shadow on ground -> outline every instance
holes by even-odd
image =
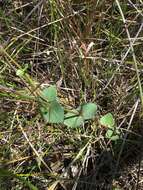
[[[107,151],[104,151],[99,154],[94,159],[94,168],[92,162],[91,165],[89,160],[88,172],[89,171],[87,175],[82,174],[79,184],[77,189],[80,190],[114,190],[114,189],[118,190],[122,189],[123,190],[142,190],[143,188],[143,161],[142,163],[143,157],[143,133],[142,124],[140,127],[136,128],[132,134],[129,134],[127,139],[124,145],[121,156],[120,157],[119,164],[118,161],[119,155],[123,141],[119,141],[118,143],[113,145],[113,149],[111,153],[111,148],[107,149]],[[93,159],[94,158],[92,158],[91,163]],[[113,154],[114,151],[114,156]]]

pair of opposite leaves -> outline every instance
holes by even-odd
[[[45,100],[45,104],[43,101],[41,108],[40,106],[41,112],[45,120],[49,123],[64,123],[66,126],[71,127],[76,127],[81,126],[84,122],[86,120],[92,119],[95,117],[97,110],[97,105],[94,103],[87,103],[80,105],[77,109],[69,110],[65,115],[64,113],[64,109],[61,105],[58,100],[56,86],[54,85],[49,86],[51,87],[46,88],[42,91],[41,98]]]

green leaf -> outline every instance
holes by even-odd
[[[74,113],[70,112],[66,114],[65,117],[67,119],[64,120],[64,124],[69,127],[72,128],[76,128],[80,126],[84,123],[84,121],[83,117],[78,115],[75,113]],[[74,111],[77,112],[77,110],[71,110],[74,112]]]
[[[112,130],[113,129],[108,129],[105,136],[107,137],[105,138],[111,139],[109,140],[115,141],[119,139],[120,137],[120,131],[118,129]]]
[[[82,105],[78,108],[81,110],[81,115],[84,119],[85,120],[93,119],[95,116],[97,112],[97,105],[94,103],[87,103]]]
[[[110,128],[114,128],[115,122],[115,121],[112,114],[110,113],[109,113],[105,115],[100,118],[100,124],[106,127]]]
[[[57,93],[56,86],[54,85],[49,86],[51,87],[45,88],[42,92],[42,97],[46,99],[50,102],[55,101],[57,98]]]
[[[17,69],[16,74],[17,76],[22,77],[25,75],[26,71],[28,68],[28,64],[26,64],[24,68]]]
[[[46,107],[41,107],[41,111],[44,118],[48,123],[63,123],[64,119],[64,110],[62,106],[56,101],[52,101],[54,102],[51,102],[49,106],[48,105],[46,109]]]
[[[112,114],[110,113],[109,113],[105,115],[100,118],[100,124],[108,128],[108,129],[105,135],[106,137],[107,138],[113,141],[115,141],[119,139],[120,137],[120,132],[117,128],[115,124],[115,121]]]
[[[25,73],[25,70],[23,69],[19,69],[16,71],[16,75],[20,77],[23,77]]]

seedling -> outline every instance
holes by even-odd
[[[114,141],[119,139],[120,137],[120,132],[117,128],[116,124],[115,123],[115,119],[114,119],[112,114],[110,113],[109,113],[105,115],[100,118],[100,124],[107,128],[107,131],[105,135],[106,137],[107,138]]]
[[[85,122],[89,120],[94,119],[97,113],[97,107],[96,103],[85,103],[80,105],[77,109],[69,110],[64,109],[62,105],[60,104],[57,96],[57,92],[56,87],[54,84],[43,90],[40,97],[40,107],[41,113],[46,122],[51,123],[57,123],[55,124],[61,123],[65,125],[70,128],[76,128],[82,126]],[[108,113],[100,118],[100,125],[102,125],[107,128],[107,131],[105,137],[114,141],[118,139],[119,139],[120,132],[119,131],[116,126],[115,121],[111,113]]]

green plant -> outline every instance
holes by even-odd
[[[59,181],[63,184],[63,188],[69,189],[66,184],[72,188],[72,184],[79,189],[85,186],[80,176],[84,171],[87,184],[95,182],[86,176],[86,167],[90,173],[95,164],[97,153],[100,157],[104,156],[105,160],[110,156],[106,152],[113,154],[112,159],[114,167],[109,172],[110,167],[105,164],[104,169],[100,169],[102,164],[103,159],[99,159],[99,163],[97,167],[97,175],[105,177],[107,179],[97,180],[96,186],[101,186],[103,180],[105,181],[103,188],[106,190],[109,173],[110,173],[114,182],[112,189],[124,189],[125,184],[120,182],[120,177],[126,180],[132,171],[139,164],[135,161],[136,153],[132,158],[130,163],[131,167],[128,167],[128,155],[132,154],[132,150],[136,147],[140,149],[141,142],[140,133],[142,126],[142,117],[141,102],[139,98],[143,100],[142,59],[142,41],[143,37],[142,28],[142,1],[118,1],[71,0],[65,1],[57,0],[41,1],[24,1],[0,0],[0,21],[1,25],[0,36],[0,109],[0,165],[17,175],[24,180],[29,181],[39,189],[56,189],[60,186]],[[101,108],[108,113],[113,110],[114,125],[108,123],[108,117],[101,113],[98,107],[92,118],[85,117],[81,108],[88,110],[89,103],[80,105],[86,99],[93,103],[99,103]],[[42,96],[43,92],[47,90],[47,88],[41,91],[40,86],[44,86],[51,81],[58,86],[62,83],[67,90],[66,91],[60,90],[61,99],[56,93],[56,98],[50,101]],[[0,189],[12,189],[10,190],[30,189],[16,179],[10,176],[1,177]],[[116,141],[120,136],[114,115],[116,115],[116,119],[122,124],[122,129],[124,134],[124,138]],[[83,171],[79,171],[78,176],[71,176],[73,168],[82,169]],[[39,105],[39,109],[46,122],[44,124],[39,113],[37,113],[37,102]],[[67,171],[64,166],[67,159],[71,166]],[[133,189],[134,184],[129,184],[128,189]],[[67,96],[71,107],[67,107]],[[91,189],[96,189],[94,185],[90,185]],[[123,173],[118,169],[123,167]],[[47,127],[42,127],[47,122]],[[125,151],[130,146],[128,153]],[[69,96],[75,96],[76,100]],[[143,185],[139,182],[139,188]],[[63,172],[61,177],[61,167]],[[117,174],[120,173],[119,180]],[[79,104],[75,104],[78,100]],[[135,185],[138,184],[136,180]]]
[[[28,68],[28,67],[27,63],[24,68],[17,69],[16,74],[17,76],[22,77],[25,75]]]
[[[105,135],[106,137],[107,138],[114,141],[119,139],[120,137],[120,132],[117,128],[116,124],[115,123],[115,119],[114,119],[112,114],[110,113],[109,113],[105,115],[100,118],[100,124],[104,126],[105,127],[107,127],[107,131]]]
[[[68,127],[71,128],[75,128],[79,127],[85,123],[87,121],[95,118],[95,116],[97,113],[97,105],[94,103],[85,103],[80,105],[77,109],[67,110],[62,107],[58,100],[56,87],[55,85],[51,85],[50,87],[44,89],[41,94],[40,99],[40,108],[42,115],[46,122],[51,123],[62,123]],[[119,131],[116,126],[115,121],[111,113],[108,113],[100,118],[99,123],[107,128],[107,131],[105,137],[114,141],[115,140],[119,139],[120,132]],[[66,115],[65,113],[66,111]]]
[[[47,88],[46,88],[42,91],[41,98],[41,104],[42,102],[40,109],[43,116],[46,121],[50,123],[63,123],[64,119],[64,110],[63,108],[58,101],[57,95],[56,86],[52,85],[54,86],[51,86]],[[44,103],[43,101],[44,99]]]
[[[58,100],[56,87],[55,85],[51,85],[50,87],[44,89],[41,94],[40,100],[41,104],[40,109],[43,116],[46,121],[50,123],[64,123],[66,126],[74,128],[79,126],[83,124],[86,120],[93,119],[96,114],[97,110],[97,105],[94,103],[88,103],[80,105],[77,109],[70,110],[66,110],[67,112],[68,113],[64,114],[64,109],[61,105]]]

